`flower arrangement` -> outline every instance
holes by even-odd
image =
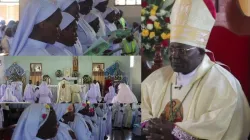
[[[55,73],[56,77],[62,77],[63,75],[63,74],[61,70],[57,70]]]
[[[142,43],[144,50],[151,51],[149,52],[154,52],[155,50],[154,45],[156,44],[160,44],[164,47],[166,48],[169,44],[170,34],[170,19],[171,9],[174,2],[173,0],[169,0],[164,2],[163,0],[146,0],[142,1],[141,19],[142,29]]]
[[[80,73],[76,71],[73,71],[72,76],[73,77],[79,77]]]
[[[83,79],[83,84],[88,84],[92,83],[92,79],[89,75],[85,75],[81,78]]]

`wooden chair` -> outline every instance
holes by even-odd
[[[214,54],[215,60],[220,62],[229,66],[232,74],[238,79],[241,84],[244,91],[249,101],[250,91],[249,87],[250,81],[250,66],[249,68],[250,60],[250,36],[239,36],[225,28],[220,26],[215,26],[212,30],[207,46],[207,49],[213,52]]]

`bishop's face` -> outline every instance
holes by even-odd
[[[202,62],[204,56],[197,47],[195,47],[188,45],[180,43],[176,43],[172,42],[170,45],[170,47],[168,49],[168,55],[171,65],[172,69],[176,72],[181,72],[179,73],[187,74],[191,72],[196,69],[198,65]]]

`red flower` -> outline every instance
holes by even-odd
[[[168,17],[166,17],[165,20],[166,23],[170,23],[170,18]]]
[[[144,8],[148,6],[148,3],[146,1],[142,1],[142,5],[141,3],[142,8]]]
[[[168,40],[163,40],[161,43],[163,47],[168,47]]]
[[[151,20],[147,20],[147,24],[152,24],[155,23]]]
[[[84,107],[87,105],[84,103],[81,105]]]
[[[47,116],[47,114],[42,114],[42,118],[45,119]]]
[[[91,108],[90,107],[89,112],[94,112],[94,110],[95,109]]]

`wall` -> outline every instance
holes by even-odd
[[[131,68],[131,72],[130,74],[131,76],[132,90],[136,96],[139,102],[141,98],[141,58],[140,56],[136,56],[134,57],[135,63],[134,61],[134,66],[135,67]]]
[[[5,68],[7,68],[12,64],[15,62],[25,69],[26,73],[27,79],[29,79],[30,71],[30,63],[42,63],[42,65],[43,75],[47,74],[51,77],[52,83],[53,84],[57,84],[58,82],[55,75],[56,70],[62,70],[62,71],[66,68],[72,68],[72,63],[73,59],[74,58],[65,56],[51,57],[42,57],[36,56],[38,57],[32,57],[25,56],[21,57],[5,57]],[[111,65],[116,61],[119,61],[121,70],[123,70],[129,77],[130,73],[130,62],[129,57],[99,57],[97,56],[93,57],[87,56],[83,56],[85,57],[79,57],[78,62],[79,60],[79,71],[81,75],[82,76],[86,74],[91,75],[92,73],[92,63],[96,63],[100,62],[101,63],[105,63],[105,68],[109,67]]]

